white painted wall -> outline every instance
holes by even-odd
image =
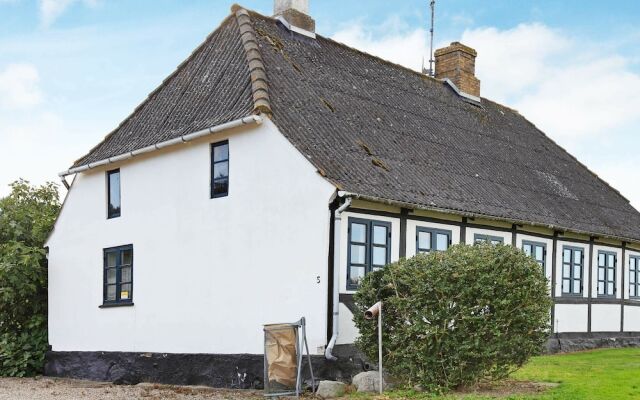
[[[343,344],[352,344],[359,335],[359,330],[355,326],[353,320],[354,314],[342,303],[340,303],[339,310],[339,334],[338,338],[336,342],[338,345]]]
[[[122,218],[106,220],[105,171],[95,171],[77,176],[49,242],[49,339],[54,351],[118,351],[184,353],[263,353],[263,324],[294,321],[303,316],[307,317],[309,345],[313,349],[326,344],[327,286],[327,266],[329,231],[328,205],[335,188],[322,178],[305,158],[281,135],[268,119],[263,125],[222,133],[197,143],[187,144],[121,165]],[[103,248],[133,243],[134,252],[133,307],[102,309]],[[210,143],[229,138],[230,146],[230,196],[210,200]]]
[[[554,333],[573,332],[588,332],[588,305],[584,304],[555,304],[555,322]]]
[[[591,328],[592,332],[616,332],[620,331],[621,323],[620,319],[621,317],[621,305],[609,304],[592,304],[591,319]]]
[[[460,244],[460,226],[450,225],[442,223],[435,223],[412,220],[407,220],[406,258],[410,258],[416,255],[416,235],[418,227],[451,231],[452,234],[451,239],[452,245]]]
[[[624,332],[640,332],[640,307],[635,307],[625,306],[624,311]]]

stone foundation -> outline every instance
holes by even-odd
[[[622,333],[618,332],[614,333],[599,332],[597,333],[565,333],[555,334],[549,340],[547,344],[547,350],[548,354],[564,353],[605,348],[640,347],[640,332],[636,333]]]

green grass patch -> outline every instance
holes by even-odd
[[[628,349],[608,349],[568,354],[535,357],[523,368],[514,374],[511,380],[488,387],[481,387],[478,394],[456,393],[446,396],[433,396],[423,393],[405,390],[396,390],[385,393],[383,397],[358,394],[350,395],[355,399],[383,398],[388,399],[479,400],[499,398],[509,400],[640,400],[640,349],[630,348]],[[543,383],[557,383],[555,387],[545,387]]]

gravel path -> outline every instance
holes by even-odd
[[[107,383],[103,383],[62,379],[40,378],[27,378],[23,379],[4,378],[0,380],[0,400],[48,400],[52,399],[59,400],[83,399],[92,400],[121,400],[138,399],[153,400],[170,399],[181,400],[185,399],[194,400],[214,399],[218,400],[229,399],[256,400],[264,398],[261,391],[232,390],[214,389],[198,387],[178,387],[149,384],[142,384],[134,386],[117,386]]]

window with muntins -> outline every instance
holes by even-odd
[[[494,245],[503,244],[504,242],[504,238],[496,236],[494,236],[483,234],[475,234],[474,237],[474,243],[476,244],[487,243]]]
[[[580,248],[568,247],[563,247],[563,254],[562,279],[562,294],[565,296],[578,295],[582,295],[583,291],[584,252],[584,250]]]
[[[348,255],[347,288],[353,290],[358,288],[362,279],[369,273],[382,268],[390,262],[391,232],[391,224],[387,222],[350,218],[348,232]]]
[[[216,198],[228,196],[229,190],[229,145],[228,141],[221,142],[212,144],[211,149],[211,164],[212,168],[211,177],[211,198]]]
[[[121,200],[120,177],[120,169],[109,171],[107,173],[107,184],[108,202],[107,213],[108,219],[120,217],[121,215]]]
[[[614,253],[599,251],[598,256],[598,297],[614,297],[616,294],[616,277],[617,255]]]
[[[103,304],[108,305],[129,304],[132,302],[133,268],[133,245],[104,249],[104,281]]]
[[[542,243],[533,242],[527,241],[523,241],[523,250],[526,255],[534,259],[541,266],[543,271],[545,271],[546,265],[546,245]]]
[[[636,256],[630,257],[629,272],[629,294],[630,298],[640,299],[640,257]]]
[[[428,253],[432,251],[444,251],[448,249],[451,244],[451,239],[452,233],[451,231],[436,229],[421,227],[417,227],[416,240],[416,254],[424,253]]]

